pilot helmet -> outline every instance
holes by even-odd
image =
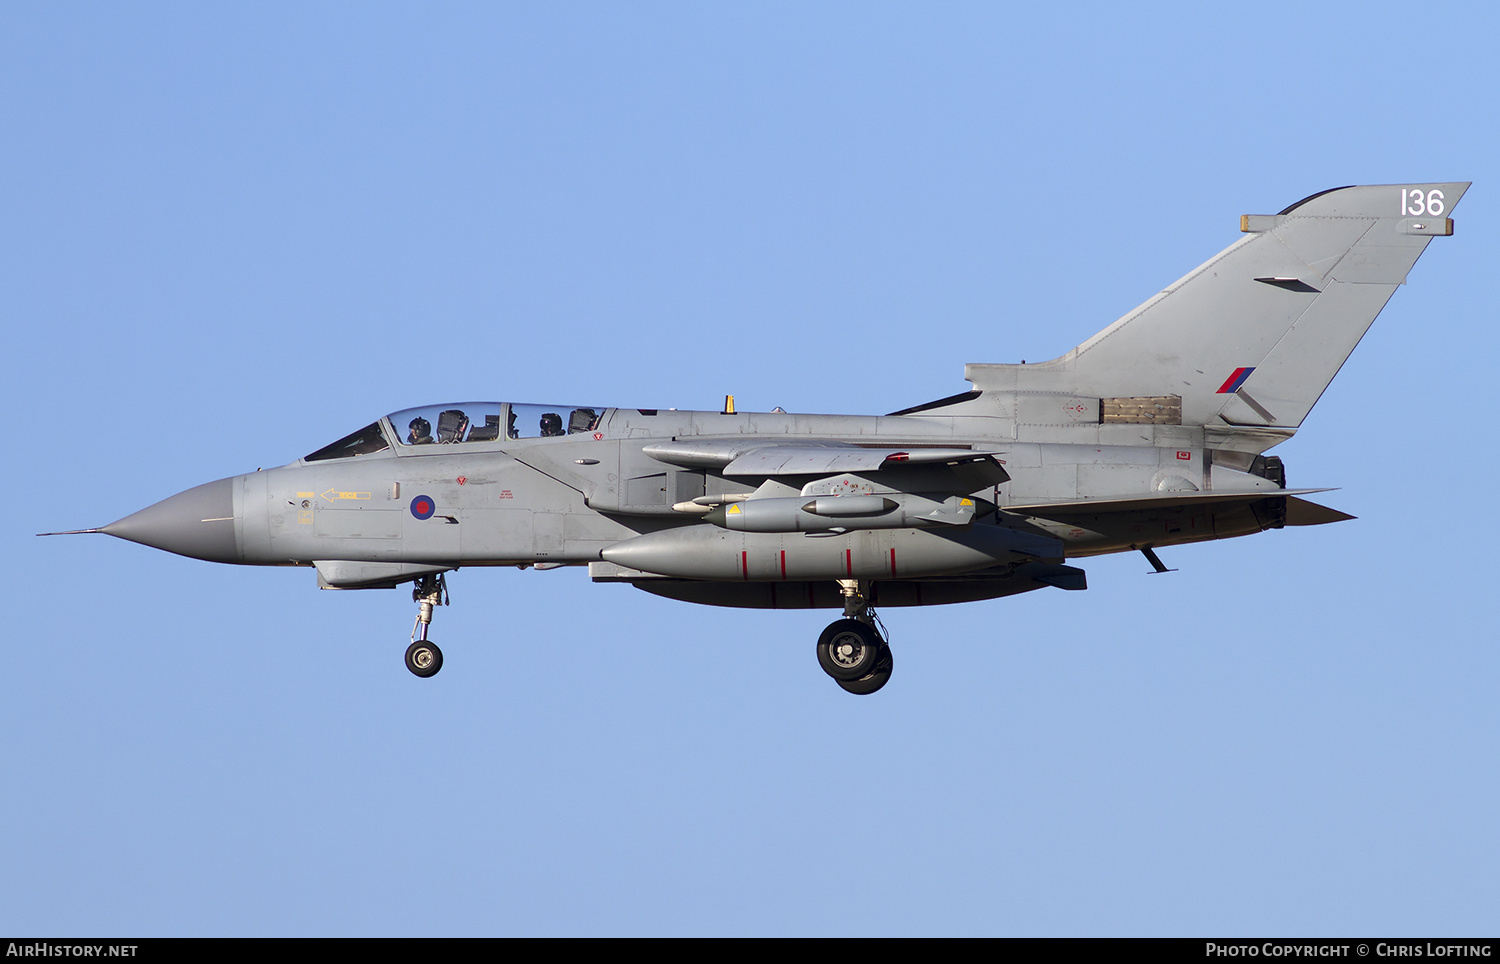
[[[424,418],[418,417],[411,420],[409,424],[410,437],[415,438],[420,438],[429,436],[431,431],[431,424]]]

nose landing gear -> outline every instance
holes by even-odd
[[[844,690],[859,696],[876,692],[888,682],[892,671],[893,659],[888,645],[879,629],[879,621],[868,602],[868,583],[861,580],[843,579],[838,582],[845,601],[845,617],[829,625],[820,636],[817,646],[817,655],[820,666]]]
[[[405,660],[408,670],[418,677],[427,678],[433,676],[442,668],[443,654],[437,645],[428,640],[428,632],[433,616],[434,606],[448,605],[448,594],[443,573],[419,577],[413,590],[413,600],[420,605],[412,633],[412,641],[405,654]]]

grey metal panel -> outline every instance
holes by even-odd
[[[490,504],[462,508],[458,510],[460,546],[463,560],[471,563],[486,562],[524,561],[532,559],[534,546],[533,511],[523,506],[500,508]]]
[[[624,483],[624,497],[620,505],[626,508],[662,507],[670,506],[675,500],[671,499],[668,490],[667,473],[663,472],[650,475],[626,479]]]
[[[400,538],[403,525],[403,516],[401,511],[395,509],[354,507],[347,509],[324,508],[316,513],[314,534],[321,538],[347,538],[396,540]]]
[[[1077,490],[1079,498],[1095,498],[1140,493],[1152,490],[1153,479],[1158,473],[1158,467],[1154,462],[1148,465],[1099,463],[1080,464],[1077,469]]]
[[[508,454],[518,461],[583,494],[586,499],[606,503],[613,500],[607,491],[613,484],[623,443],[609,439],[596,440],[586,434],[557,438],[511,440]]]
[[[1432,238],[1416,237],[1397,234],[1382,244],[1359,244],[1336,264],[1328,274],[1332,280],[1349,283],[1386,284],[1395,285],[1405,283],[1407,275]]]
[[[1062,463],[1019,469],[1012,473],[1012,482],[1003,493],[1008,503],[1071,500],[1078,497],[1077,463]]]
[[[1158,426],[1142,424],[1101,424],[1096,427],[1098,445],[1106,446],[1116,446],[1133,448],[1148,447],[1160,444],[1156,439],[1156,433]]]
[[[1243,423],[1295,427],[1299,426],[1397,288],[1395,284],[1348,284],[1335,282],[1328,285],[1314,303],[1282,337],[1243,384],[1243,391],[1274,417],[1269,421],[1258,417],[1261,413],[1235,396],[1222,396],[1231,400],[1222,411],[1227,420]]]
[[[1007,445],[998,456],[1009,471],[1020,468],[1036,467],[1042,465],[1042,446],[1036,443],[1028,442],[1018,442]]]
[[[278,470],[252,472],[241,476],[241,484],[236,487],[235,516],[236,537],[246,560],[271,559],[275,557],[272,545],[272,521],[283,522],[283,517],[272,510],[271,497],[268,482]]]
[[[1039,447],[1042,463],[1046,465],[1061,464],[1088,464],[1156,466],[1160,457],[1158,449],[1152,446],[1103,446],[1044,444]]]
[[[1328,219],[1299,216],[1280,217],[1272,236],[1288,248],[1310,270],[1281,272],[1295,277],[1306,275],[1302,280],[1314,282],[1327,277],[1329,273],[1359,242],[1377,222],[1373,217]],[[1264,276],[1277,276],[1276,272],[1267,271]],[[1311,287],[1320,289],[1321,284],[1313,283]]]
[[[1215,492],[1263,492],[1279,490],[1279,486],[1269,479],[1234,469],[1225,464],[1212,464],[1210,475],[1210,488]]]
[[[1014,416],[1020,424],[1056,424],[1060,425],[1085,424],[1097,424],[1100,420],[1100,399],[1064,392],[1018,392],[1013,395]]]
[[[449,515],[458,520],[461,514],[458,506],[438,502],[438,512],[442,514],[426,520],[419,520],[408,514],[405,520],[400,559],[404,561],[436,564],[461,560],[460,533],[461,523],[451,523],[446,519]]]
[[[669,474],[669,502],[676,503],[690,501],[706,494],[706,477],[703,472],[683,471],[674,471]]]
[[[411,581],[422,576],[451,570],[457,567],[339,560],[318,560],[314,562],[317,571],[319,588],[332,589],[359,589],[392,588],[401,583]]]
[[[541,559],[548,559],[562,555],[564,547],[564,527],[565,517],[564,513],[546,512],[535,512],[533,516],[535,555]]]

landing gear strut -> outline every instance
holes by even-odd
[[[412,641],[405,654],[405,660],[408,670],[418,677],[426,678],[435,675],[442,668],[443,656],[437,645],[428,640],[428,632],[433,616],[434,606],[448,605],[448,596],[444,575],[440,573],[419,578],[413,590],[413,599],[420,606],[412,634]]]
[[[890,649],[878,628],[878,619],[868,602],[868,583],[862,580],[844,579],[838,581],[845,603],[845,618],[835,621],[823,631],[816,646],[820,667],[845,690],[858,695],[865,695],[878,691],[889,680],[893,665]]]

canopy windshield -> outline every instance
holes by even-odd
[[[367,426],[336,441],[306,456],[304,460],[309,462],[353,457],[370,454],[389,448],[389,444],[382,430],[379,422]]]

